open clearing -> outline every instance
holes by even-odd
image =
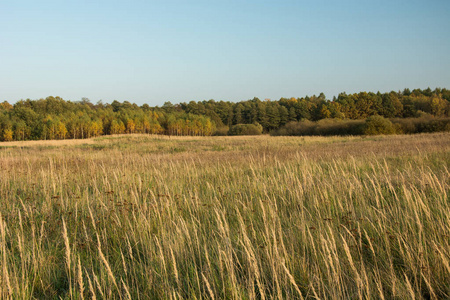
[[[139,299],[229,299],[393,299],[427,299],[450,298],[450,208],[449,193],[450,133],[364,137],[170,137],[139,135],[108,136],[87,140],[0,143],[0,298]]]

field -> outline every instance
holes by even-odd
[[[362,137],[170,137],[139,135],[109,136],[87,140],[80,140],[0,143],[0,298],[29,299],[352,299],[450,299],[450,208],[449,193],[450,133]]]

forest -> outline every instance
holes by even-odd
[[[384,93],[362,92],[351,94],[342,93],[330,100],[324,94],[295,98],[283,98],[276,100],[254,98],[238,102],[207,100],[176,104],[165,102],[163,106],[150,107],[147,103],[140,106],[129,101],[106,103],[100,101],[95,104],[85,97],[80,101],[72,101],[52,96],[36,100],[27,99],[11,104],[6,101],[0,103],[0,141],[64,139],[82,139],[105,135],[133,133],[200,136],[219,135],[237,135],[270,133],[276,135],[339,135],[377,133],[412,133],[450,130],[450,90],[443,88],[427,88]],[[373,116],[377,116],[375,127],[382,123],[383,130],[370,131],[367,127],[367,120],[374,122]]]

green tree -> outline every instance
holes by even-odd
[[[320,119],[323,119],[330,118],[332,114],[331,113],[326,104],[322,104],[320,111]]]
[[[267,120],[265,125],[261,123],[266,130],[270,131],[279,127],[280,125],[281,120],[280,111],[278,108],[279,104],[275,105],[269,102],[266,106],[266,120]]]
[[[280,118],[280,122],[279,125],[282,126],[288,123],[289,121],[289,113],[288,109],[284,106],[280,105],[278,105],[279,114]]]
[[[289,121],[297,121],[297,116],[296,112],[295,107],[290,107],[289,110]]]
[[[365,121],[364,130],[364,134],[369,135],[389,134],[393,134],[395,133],[395,129],[391,121],[382,117],[383,116],[375,115],[370,117]]]
[[[243,112],[245,108],[244,107],[241,103],[238,103],[235,108],[234,117],[234,123],[232,124],[240,124],[244,122],[243,116]]]

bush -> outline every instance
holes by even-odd
[[[408,134],[428,132],[433,132],[450,131],[450,118],[438,118],[430,116],[424,116],[420,118],[399,118],[389,120],[377,115],[378,116],[372,116],[365,120],[352,120],[324,119],[314,122],[307,120],[303,120],[299,122],[291,122],[271,132],[271,135],[278,136],[305,136],[318,135],[322,136],[339,135],[365,135],[388,134],[401,133]]]
[[[303,120],[299,122],[291,122],[280,128],[270,133],[275,136],[282,136],[280,135],[289,136],[300,136],[321,135],[325,136],[340,135],[361,135],[363,130],[364,120],[349,120],[327,119],[323,119],[317,122],[313,122],[308,120]]]
[[[384,117],[377,115],[373,116],[370,116],[370,117],[366,119],[363,132],[367,135],[389,134],[393,134],[395,133],[395,129],[393,123],[389,120],[384,118]]]
[[[393,119],[391,120],[395,127],[397,133],[410,134],[417,133],[416,123],[414,118],[406,118],[404,119]]]
[[[395,127],[398,128],[397,132],[409,134],[417,133],[430,132],[435,132],[450,131],[450,118],[437,118],[430,116],[422,116],[424,117],[416,118],[394,119],[392,121]]]
[[[315,123],[308,120],[303,120],[299,122],[297,122],[293,121],[288,123],[284,126],[276,130],[271,132],[271,135],[279,136],[281,135],[294,136],[298,136],[313,135],[315,124]]]
[[[329,119],[324,119],[317,121],[316,126],[314,131],[315,135],[327,136],[342,135],[340,136],[347,135],[361,135],[363,131],[364,124],[362,120],[351,120]]]
[[[263,128],[260,124],[256,123],[252,124],[239,124],[232,126],[228,132],[228,135],[261,135],[263,130]]]
[[[216,136],[226,136],[228,134],[229,128],[228,126],[223,126],[218,128],[213,132],[213,134],[211,135]]]

